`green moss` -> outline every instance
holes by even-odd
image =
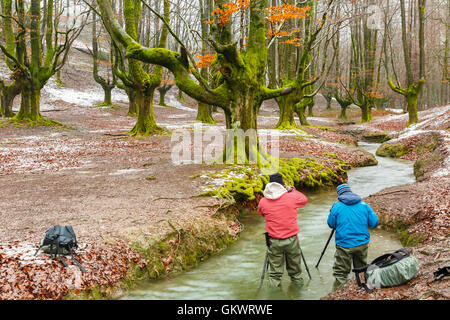
[[[403,247],[411,247],[415,246],[421,242],[422,238],[420,235],[417,235],[411,234],[407,231],[403,231],[400,236],[400,241]]]
[[[348,164],[339,160],[335,154],[331,154],[331,158],[324,161],[327,165],[319,163],[313,158],[309,157],[305,159],[298,158],[284,159],[279,159],[279,165],[278,172],[281,174],[286,185],[294,186],[298,189],[315,190],[330,187],[338,184],[345,180],[347,170],[350,168]],[[268,175],[262,174],[258,168],[250,166],[235,166],[223,170],[215,174],[205,174],[210,178],[214,179],[219,178],[225,179],[224,185],[219,187],[209,186],[201,195],[215,196],[226,199],[231,199],[236,202],[256,200],[256,195],[262,194],[266,185],[269,181]]]
[[[384,133],[378,133],[372,132],[368,134],[363,136],[364,139],[371,142],[382,143],[386,142],[386,141],[390,140],[388,134]]]
[[[116,110],[120,109],[120,106],[116,106],[116,105],[103,102],[103,103],[93,105],[96,107],[101,108],[105,108],[116,109]]]
[[[415,152],[420,155],[425,153],[434,151],[436,149],[438,145],[439,135],[435,133],[429,133],[426,138],[417,145],[414,149]]]
[[[338,130],[332,127],[320,126],[310,126],[316,128],[317,128],[321,130],[328,131],[336,132]]]
[[[376,155],[385,157],[389,157],[398,158],[407,153],[410,152],[410,149],[404,145],[400,143],[384,143],[386,144],[382,144],[378,149],[377,148]]]

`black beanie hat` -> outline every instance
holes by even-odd
[[[273,174],[269,176],[270,180],[270,182],[276,182],[282,185],[284,185],[283,177],[280,173],[277,173]]]

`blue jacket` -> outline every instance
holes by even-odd
[[[327,221],[330,228],[336,228],[335,239],[337,245],[343,247],[356,247],[368,243],[370,240],[370,236],[368,228],[375,228],[378,224],[378,219],[372,208],[368,204],[361,200],[361,197],[351,192],[347,192],[339,196],[337,201],[331,209]]]

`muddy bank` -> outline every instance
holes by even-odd
[[[450,141],[448,132],[450,121],[449,106],[433,109],[423,114],[421,122],[395,134],[395,138],[383,144],[377,151],[378,155],[395,157],[414,161],[414,171],[417,181],[412,184],[388,188],[367,197],[363,200],[370,204],[379,217],[381,228],[397,233],[404,247],[407,247],[420,262],[421,268],[417,276],[405,285],[393,288],[385,288],[377,290],[370,294],[357,290],[356,280],[352,279],[343,287],[326,297],[326,299],[450,299],[449,278],[447,277],[439,281],[434,281],[433,273],[440,268],[450,264],[449,238],[450,232],[450,168],[449,153]]]

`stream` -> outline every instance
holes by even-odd
[[[302,274],[306,284],[300,289],[290,286],[290,280],[285,270],[282,281],[281,289],[272,289],[268,287],[268,272],[262,289],[258,290],[266,252],[264,219],[260,216],[249,214],[239,219],[245,227],[238,241],[222,252],[209,258],[192,269],[181,274],[161,279],[141,282],[122,299],[177,300],[266,300],[292,299],[317,300],[331,292],[334,279],[332,275],[335,248],[334,235],[317,269],[315,266],[331,232],[326,222],[329,211],[336,198],[335,189],[313,193],[305,193],[309,200],[307,206],[301,209],[298,218],[300,229],[299,237],[302,250],[312,277],[310,281],[302,261]],[[378,166],[351,169],[348,174],[348,183],[354,192],[364,197],[388,187],[412,183],[415,181],[411,162],[387,158],[377,157]],[[391,233],[378,229],[370,230],[371,236],[368,257],[369,262],[383,254],[401,248],[399,240]],[[374,154],[379,144],[359,142],[359,147]],[[349,277],[355,276],[352,272]]]

